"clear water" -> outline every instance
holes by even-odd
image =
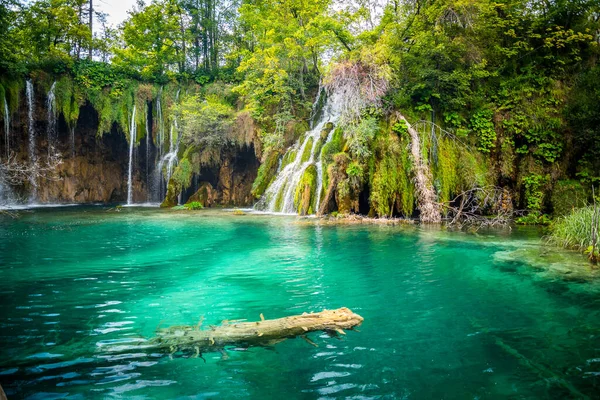
[[[129,208],[116,212],[101,208],[63,208],[22,212],[20,219],[0,217],[0,383],[10,398],[225,398],[297,399],[328,398],[486,399],[573,398],[598,398],[600,379],[600,291],[596,280],[583,270],[578,273],[532,266],[509,256],[513,250],[527,249],[540,259],[537,234],[515,232],[472,235],[409,227],[319,225],[316,220],[258,215],[234,216],[224,211],[182,212]],[[346,306],[366,318],[358,333],[350,331],[341,340],[319,333],[310,334],[318,349],[299,339],[291,339],[270,348],[230,349],[227,361],[218,353],[205,353],[202,358],[145,353],[135,348],[121,354],[107,353],[106,345],[130,343],[151,336],[158,325],[195,324],[204,315],[205,325],[235,318],[258,319],[260,312],[269,318]]]

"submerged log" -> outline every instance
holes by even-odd
[[[157,330],[157,336],[147,343],[148,347],[167,350],[171,353],[178,351],[191,351],[198,355],[204,352],[222,351],[225,346],[247,347],[254,346],[269,346],[289,338],[302,337],[307,333],[313,331],[323,331],[340,334],[345,334],[344,330],[350,330],[358,326],[363,322],[363,318],[345,307],[334,310],[326,310],[316,313],[304,313],[300,315],[268,320],[261,314],[261,320],[253,322],[225,321],[219,326],[211,326],[207,329],[200,329],[202,322],[194,326],[178,326]]]

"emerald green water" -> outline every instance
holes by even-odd
[[[131,208],[118,213],[97,207],[49,209],[23,213],[18,220],[0,216],[0,383],[10,398],[200,398],[249,398],[274,399],[351,398],[462,399],[597,398],[600,391],[600,282],[582,266],[578,273],[561,265],[568,257],[557,262],[538,248],[539,238],[534,232],[501,232],[473,235],[413,227],[319,225],[315,220],[259,215],[233,216],[226,212],[202,211],[193,213]],[[323,333],[309,334],[317,348],[300,339],[290,339],[271,348],[228,349],[229,359],[222,359],[220,353],[205,353],[202,358],[146,353],[133,345],[143,338],[150,338],[158,325],[196,324],[202,315],[206,325],[237,318],[258,319],[260,313],[270,318],[345,306],[364,317],[363,326],[338,340]],[[108,346],[130,344],[132,349],[121,354],[108,353]],[[525,253],[511,253],[520,249],[533,256],[534,265],[525,262]]]

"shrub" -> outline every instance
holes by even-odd
[[[552,227],[549,241],[560,246],[588,253],[591,259],[598,259],[597,250],[598,232],[600,224],[600,209],[595,209],[593,205],[575,210],[568,215],[557,219]],[[592,247],[595,247],[592,255]]]
[[[201,202],[191,202],[184,205],[185,209],[190,210],[200,210],[204,208]]]

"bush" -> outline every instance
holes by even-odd
[[[188,210],[200,210],[204,208],[201,202],[191,202],[184,205],[184,207]]]
[[[557,219],[552,227],[552,232],[549,238],[550,242],[563,247],[589,253],[592,250],[594,229],[597,235],[599,225],[600,209],[594,210],[593,205],[575,210],[568,215]]]

